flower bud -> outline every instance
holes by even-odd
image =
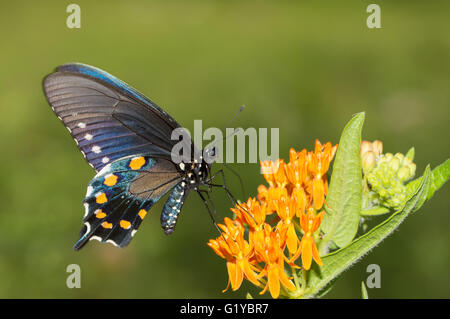
[[[410,174],[410,170],[408,166],[404,166],[398,170],[397,175],[398,179],[402,181],[404,181],[408,180],[411,173]]]
[[[397,153],[393,156],[398,159],[400,163],[403,163],[404,159],[405,161],[405,157],[404,155],[400,153]]]
[[[389,170],[392,172],[397,172],[400,167],[401,163],[401,161],[398,157],[394,157],[389,163]]]
[[[395,209],[399,209],[404,203],[407,197],[407,191],[404,183],[412,178],[415,173],[416,165],[412,161],[410,156],[406,156],[400,153],[393,154],[391,153],[385,153],[387,154],[382,154],[377,158],[376,163],[367,174],[365,169],[364,171],[370,190],[369,198],[373,206],[374,205],[379,205]],[[374,154],[374,150],[369,152]],[[366,152],[367,160],[369,162],[368,157]]]
[[[366,174],[372,170],[376,163],[376,158],[374,152],[370,151],[369,150],[362,158],[362,167],[365,173]]]
[[[416,170],[416,165],[415,163],[411,163],[407,166],[409,167],[411,172],[411,176],[410,179],[414,177]]]
[[[394,157],[392,153],[386,153],[384,156],[384,160],[387,162],[391,161],[393,157]]]
[[[365,174],[367,174],[375,166],[377,159],[381,154],[382,150],[382,142],[377,140],[373,142],[366,141],[362,141],[361,144],[360,154],[361,156],[362,166]]]
[[[361,144],[361,148],[360,153],[362,159],[366,153],[372,151],[372,143],[368,141],[362,141]]]
[[[375,140],[372,144],[372,149],[376,156],[380,156],[382,153],[383,147],[383,143],[381,141],[377,140]]]

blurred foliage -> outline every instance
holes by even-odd
[[[0,161],[0,297],[7,298],[174,298],[245,297],[246,289],[222,294],[228,278],[224,264],[205,244],[217,234],[199,198],[193,194],[187,199],[176,232],[167,238],[160,229],[159,215],[164,201],[154,207],[129,247],[124,250],[94,242],[79,252],[73,252],[72,245],[77,240],[84,211],[81,204],[87,183],[95,173],[85,162],[68,133],[53,114],[44,97],[41,86],[42,78],[60,64],[77,61],[100,67],[129,83],[163,107],[187,128],[193,128],[193,119],[204,119],[204,126],[224,127],[242,104],[248,106],[232,126],[280,128],[280,156],[287,159],[289,147],[312,149],[315,138],[337,144],[342,127],[355,112],[367,111],[363,140],[383,140],[385,152],[404,152],[415,145],[417,170],[421,173],[428,162],[434,167],[448,157],[450,74],[449,1],[377,1],[381,8],[382,29],[369,29],[365,26],[367,1],[304,3],[293,1],[75,1],[81,6],[82,24],[79,30],[68,29],[65,24],[68,1],[2,1],[0,15],[1,50],[0,105],[1,114],[0,137],[3,152]],[[361,281],[367,279],[366,267],[373,262],[381,266],[382,288],[369,290],[370,298],[448,298],[450,282],[449,186],[445,185],[418,214],[413,216],[391,237],[342,276],[327,297],[360,298]],[[256,188],[263,180],[257,164],[233,164],[246,183],[247,196],[256,194]],[[82,272],[82,289],[67,289],[65,268],[72,263],[80,264]],[[216,190],[213,195],[221,217],[229,215],[230,204],[223,192]],[[229,173],[232,191],[241,198],[239,184]],[[249,288],[254,297],[258,292]]]

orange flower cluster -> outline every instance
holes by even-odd
[[[289,164],[280,159],[274,162],[266,161],[261,163],[261,171],[269,186],[259,185],[257,198],[249,198],[247,202],[238,205],[230,210],[235,214],[235,219],[225,218],[224,223],[219,225],[222,231],[222,235],[215,239],[211,239],[208,244],[218,255],[227,261],[227,269],[232,290],[237,290],[241,285],[244,278],[263,289],[261,295],[269,289],[273,298],[277,298],[280,293],[281,286],[290,291],[296,290],[296,286],[292,282],[285,270],[285,263],[289,265],[293,273],[298,267],[294,262],[301,256],[302,268],[309,271],[313,258],[318,265],[323,265],[316,246],[314,234],[320,227],[324,212],[317,213],[323,207],[328,188],[327,172],[337,150],[337,145],[333,146],[329,142],[323,145],[316,139],[315,150],[309,152],[305,149],[299,152],[291,148]]]

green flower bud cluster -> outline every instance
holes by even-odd
[[[408,181],[413,178],[415,174],[416,166],[412,161],[414,151],[412,150],[406,156],[400,153],[394,155],[390,153],[382,154],[378,157],[375,165],[370,171],[366,173],[366,178],[371,190],[370,195],[371,201],[375,204],[386,207],[396,209],[400,208],[407,198],[407,190],[404,184]]]

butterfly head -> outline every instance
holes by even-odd
[[[204,148],[202,154],[203,152],[203,156],[201,158],[202,160],[210,165],[218,158],[219,154],[218,148],[216,146],[212,145],[211,145]]]

